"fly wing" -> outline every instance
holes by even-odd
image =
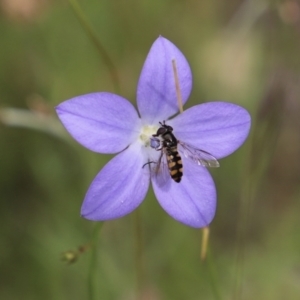
[[[168,167],[167,162],[166,153],[164,147],[162,150],[161,148],[161,153],[158,161],[154,163],[151,171],[152,175],[160,186],[164,186],[171,177],[170,176]]]
[[[180,141],[178,141],[182,149],[181,149],[184,156],[192,160],[199,165],[201,165],[205,167],[219,167],[220,165],[218,161],[214,156],[207,152],[203,150],[195,148],[194,147],[184,143]]]

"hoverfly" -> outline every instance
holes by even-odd
[[[162,166],[164,157],[165,156],[167,163],[168,170],[171,177],[174,181],[179,183],[183,175],[183,166],[181,156],[178,150],[178,145],[182,146],[184,156],[191,159],[199,165],[207,167],[219,167],[219,163],[216,158],[209,153],[203,150],[197,149],[191,146],[180,141],[174,136],[172,127],[168,125],[163,120],[163,123],[159,122],[161,126],[153,136],[152,147],[159,151],[161,150],[161,154],[159,159],[157,163],[156,171],[157,173]]]

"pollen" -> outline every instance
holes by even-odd
[[[143,126],[139,137],[140,141],[144,144],[145,147],[150,147],[150,140],[152,137],[152,135],[156,133],[158,128],[157,126],[150,125],[147,125]]]

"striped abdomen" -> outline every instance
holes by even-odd
[[[183,175],[183,167],[181,157],[177,150],[177,147],[166,148],[167,160],[168,166],[170,174],[170,175],[174,181],[179,183],[180,182]]]

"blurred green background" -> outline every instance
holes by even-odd
[[[116,66],[120,82],[120,93],[135,104],[135,91],[141,68],[152,43],[161,34],[178,46],[190,62],[194,78],[194,86],[188,106],[207,101],[222,100],[236,103],[250,110],[253,121],[251,135],[247,141],[237,152],[221,161],[221,168],[212,171],[218,189],[218,210],[211,227],[209,263],[200,261],[201,231],[187,227],[171,219],[159,206],[151,191],[139,209],[141,240],[137,239],[137,231],[133,214],[121,219],[105,223],[97,240],[97,276],[93,278],[97,289],[95,299],[273,299],[300,299],[300,162],[300,2],[295,0],[270,1],[212,0],[126,0],[80,0],[79,5]],[[0,39],[0,200],[0,298],[5,300],[18,299],[89,299],[92,250],[85,250],[75,263],[68,265],[61,261],[61,253],[90,244],[95,224],[79,217],[80,207],[86,191],[93,178],[110,157],[90,152],[72,140],[57,121],[54,108],[59,103],[74,96],[95,91],[107,91],[116,92],[106,64],[66,0],[0,0]],[[137,296],[137,270],[142,268],[144,276],[141,294]],[[138,251],[142,251],[142,267],[138,261]]]

